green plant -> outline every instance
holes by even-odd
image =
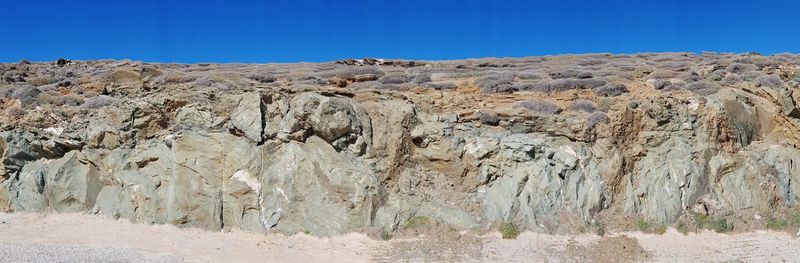
[[[649,228],[649,224],[646,220],[642,219],[638,219],[636,223],[638,229],[642,232],[646,232]]]
[[[599,224],[596,229],[596,234],[599,236],[604,236],[606,232],[604,225],[600,224]]]
[[[711,227],[715,232],[722,233],[729,232],[733,230],[733,225],[728,223],[726,218],[720,218],[719,219],[713,220],[712,223]]]
[[[709,220],[710,216],[701,214],[694,214],[694,218],[695,226],[698,228],[704,228],[707,224]]]
[[[423,216],[416,216],[409,218],[403,226],[404,229],[417,229],[425,227],[429,225],[430,223],[430,218]]]
[[[728,223],[726,218],[719,218],[709,215],[695,214],[695,222],[698,228],[702,228],[714,230],[715,232],[722,233],[729,232],[733,230],[733,225]]]
[[[800,226],[800,207],[798,207],[790,211],[789,216],[791,220],[791,222],[790,223],[794,224],[796,226]]]
[[[517,226],[513,223],[509,222],[505,222],[500,224],[500,231],[503,239],[516,239],[516,238],[519,234],[519,230]]]
[[[381,233],[380,238],[383,240],[389,240],[393,237],[388,231],[384,230]]]
[[[663,225],[659,226],[656,230],[656,234],[657,233],[661,235],[665,234],[667,230],[667,227]]]
[[[689,230],[688,226],[684,223],[679,223],[677,226],[677,231],[684,235],[688,235]]]
[[[599,236],[605,236],[606,234],[606,229],[603,227],[599,227],[601,228],[597,228],[597,231],[595,233]]]
[[[766,220],[765,225],[766,229],[777,230],[783,230],[786,226],[786,221],[784,220],[779,219],[773,216],[771,216]]]

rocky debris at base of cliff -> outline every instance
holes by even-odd
[[[588,229],[652,229],[683,224],[722,231],[799,227],[800,175],[800,120],[796,103],[797,83],[787,78],[800,72],[800,58],[794,55],[647,53],[631,55],[602,54],[451,61],[350,60],[311,64],[162,64],[133,61],[71,61],[67,63],[0,63],[0,209],[12,211],[88,213],[150,224],[171,224],[215,230],[237,228],[257,232],[307,233],[326,236],[355,231],[402,234],[416,219],[462,230],[486,231],[501,223],[513,223],[525,230],[568,234]]]

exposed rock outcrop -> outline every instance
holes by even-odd
[[[727,218],[738,229],[759,228],[767,218],[781,218],[797,211],[800,200],[800,123],[793,85],[781,85],[783,76],[799,71],[800,58],[792,55],[759,56],[755,55],[665,53],[661,54],[564,56],[497,60],[426,62],[367,60],[335,63],[262,65],[177,65],[134,62],[78,61],[63,63],[0,64],[2,74],[12,76],[0,82],[0,210],[92,213],[144,223],[219,229],[237,228],[258,232],[309,233],[325,236],[354,231],[397,231],[410,219],[423,217],[462,229],[482,229],[501,222],[512,222],[535,231],[570,232],[587,225],[629,229],[635,219],[663,226],[699,217]],[[612,85],[615,92],[597,92],[597,86]],[[48,80],[69,81],[70,85],[44,84]],[[71,96],[70,104],[51,96]],[[21,84],[28,79],[39,86]],[[449,90],[429,87],[452,86]]]

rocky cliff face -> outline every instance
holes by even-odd
[[[792,55],[658,53],[630,55],[591,55],[429,62],[410,61],[354,60],[314,64],[205,64],[189,65],[107,61],[2,64],[0,96],[0,209],[15,211],[100,214],[148,224],[173,224],[214,230],[236,228],[259,232],[309,233],[323,235],[369,230],[396,231],[410,219],[423,217],[462,229],[481,229],[499,222],[513,222],[533,231],[572,232],[590,225],[630,229],[636,221],[665,226],[698,218],[721,218],[739,229],[761,228],[768,220],[785,219],[798,211],[800,170],[800,123],[795,92],[800,82],[800,57]]]

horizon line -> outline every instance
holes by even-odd
[[[50,60],[39,60],[35,61],[31,60],[23,59],[16,61],[0,61],[0,64],[12,64],[24,61],[31,63],[50,63],[62,59],[79,62],[112,61],[126,61],[156,64],[316,64],[333,63],[344,60],[351,59],[361,60],[366,59],[399,60],[413,61],[440,62],[491,59],[520,59],[542,57],[573,56],[603,55],[618,56],[630,56],[644,54],[655,54],[682,53],[700,55],[704,54],[731,55],[739,55],[756,54],[764,56],[787,55],[798,56],[800,53],[784,52],[763,53],[758,51],[740,52],[700,51],[645,51],[641,52],[625,53],[601,52],[573,53],[556,53],[537,55],[515,56],[501,56],[471,57],[452,59],[422,59],[400,58],[392,58],[371,56],[367,56],[359,58],[351,57],[342,58],[334,60],[318,61],[296,61],[288,62],[276,61],[254,62],[230,61],[206,61],[190,62],[168,61],[148,61],[130,58],[124,58],[120,59],[112,58],[82,59],[78,58],[74,59],[67,57],[61,57]]]

